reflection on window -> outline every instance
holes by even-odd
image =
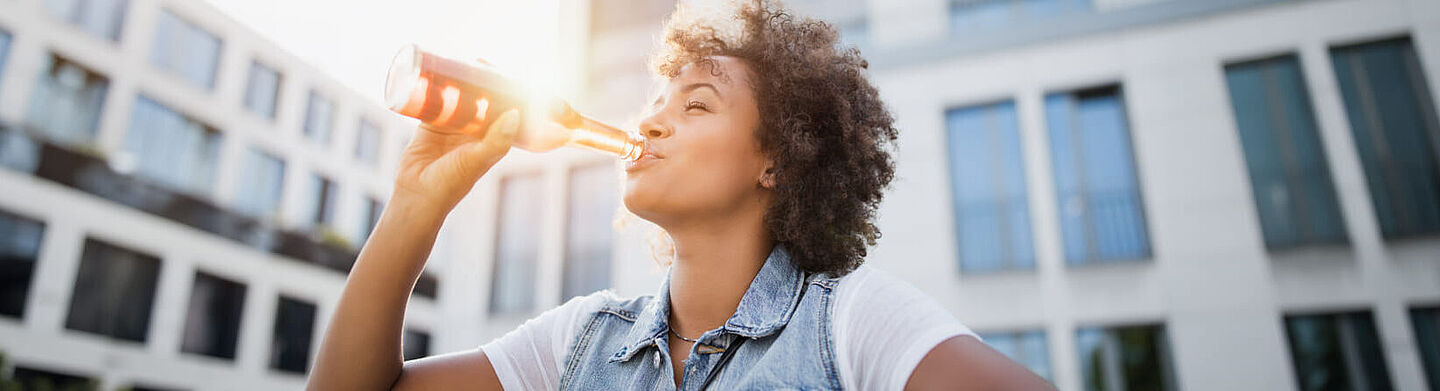
[[[1046,334],[1042,329],[1024,332],[982,333],[981,338],[990,346],[1015,361],[1023,365],[1041,377],[1050,380],[1051,372]]]
[[[307,370],[316,312],[316,306],[311,303],[288,297],[282,295],[279,299],[277,306],[271,348],[270,367],[284,371],[304,374]]]
[[[86,239],[76,277],[65,328],[93,333],[128,341],[145,343],[157,285],[160,262],[158,258],[92,239]]]
[[[236,343],[238,338],[245,298],[246,288],[243,284],[199,271],[195,276],[186,317],[181,351],[228,359],[235,359]]]
[[[1373,205],[1383,236],[1389,238],[1440,233],[1440,165],[1435,148],[1440,142],[1440,128],[1421,65],[1409,38],[1391,40],[1335,48],[1331,51],[1334,68],[1355,142],[1366,177]]]
[[[108,79],[98,74],[65,59],[53,55],[48,57],[34,90],[26,120],[28,126],[45,134],[55,141],[66,144],[85,144],[93,142],[108,86]]]
[[[249,147],[245,156],[242,169],[239,174],[238,194],[236,200],[237,208],[243,212],[258,217],[268,217],[276,215],[280,204],[283,190],[285,163],[280,158],[263,151],[254,147]]]
[[[1150,245],[1126,116],[1119,87],[1112,86],[1085,90],[1047,95],[1045,104],[1064,250],[1067,263],[1074,265],[1116,261],[1138,260],[1150,257]]]
[[[45,227],[43,223],[0,210],[0,315],[18,318],[23,317]]]
[[[561,300],[567,300],[572,297],[585,295],[611,286],[611,253],[614,237],[613,221],[619,202],[618,196],[619,188],[616,169],[610,163],[574,169],[569,180],[569,212],[566,236],[566,256],[564,262],[564,277]]]
[[[257,61],[252,61],[248,73],[243,105],[252,112],[267,118],[274,119],[276,112],[280,80],[280,76],[277,71]]]
[[[180,18],[170,11],[162,9],[157,22],[155,35],[150,54],[150,60],[152,65],[170,72],[195,85],[208,89],[213,88],[220,52],[221,42],[218,36],[189,21]]]
[[[327,98],[312,90],[308,97],[306,109],[306,114],[303,126],[303,130],[306,137],[311,140],[321,144],[325,144],[329,142],[333,119],[333,115],[334,107],[332,102]]]
[[[1358,312],[1289,316],[1284,319],[1299,388],[1303,391],[1316,390],[1353,390],[1357,389],[1384,390],[1392,389],[1383,351],[1373,319],[1369,311]]]
[[[956,0],[951,5],[949,18],[952,31],[958,33],[983,32],[1052,18],[1065,15],[1090,11],[1092,7],[1091,0]]]
[[[211,191],[220,143],[220,133],[143,95],[136,99],[126,142],[126,150],[135,160],[137,174],[178,190],[203,195]]]
[[[356,135],[355,154],[355,158],[361,162],[369,165],[374,166],[378,163],[378,159],[380,138],[380,128],[373,123],[363,119],[359,121]]]
[[[1076,342],[1080,360],[1084,389],[1088,391],[1133,390],[1177,390],[1165,329],[1160,324],[1116,327],[1091,327],[1078,330]]]
[[[44,0],[44,8],[52,15],[73,24],[91,34],[114,41],[118,41],[123,24],[128,0]]]
[[[961,272],[985,272],[1015,269],[1033,269],[1035,260],[1027,200],[1027,191],[1017,118],[1014,102],[1006,102],[954,109],[946,112],[947,141],[960,264]]]
[[[490,287],[489,310],[492,314],[516,313],[529,311],[535,308],[536,261],[538,257],[540,228],[539,223],[542,210],[542,177],[538,175],[518,175],[504,178],[501,184],[496,250]]]
[[[1346,241],[1344,225],[1306,87],[1296,58],[1293,54],[1279,57],[1225,66],[1226,77],[1259,216],[1267,247],[1273,249],[1316,243],[1337,243]]]
[[[429,355],[430,349],[430,337],[428,333],[414,330],[405,330],[402,342],[404,360],[411,360],[425,357]]]
[[[1440,390],[1440,307],[1427,307],[1425,308],[1411,308],[1410,313],[1417,346],[1421,357],[1426,378],[1431,390]]]
[[[333,223],[333,211],[335,207],[337,194],[337,190],[334,183],[330,180],[318,175],[312,175],[311,182],[311,207],[309,208],[310,214],[308,222],[317,226],[324,226]]]

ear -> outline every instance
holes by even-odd
[[[774,164],[773,160],[767,159],[763,171],[760,176],[759,181],[760,188],[761,187],[768,190],[773,190],[776,185]]]

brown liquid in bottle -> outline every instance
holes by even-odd
[[[388,73],[385,93],[386,103],[393,112],[419,119],[428,130],[451,133],[465,133],[484,132],[490,118],[516,107],[529,108],[519,85],[497,72],[488,64],[480,61],[469,63],[442,57],[410,45],[402,49],[396,56]],[[560,99],[548,98],[540,108],[546,111],[543,116],[560,127],[525,126],[513,145],[538,153],[568,145],[609,153],[628,160],[638,159],[643,152],[643,141],[638,137],[581,115]]]

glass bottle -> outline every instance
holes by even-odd
[[[388,70],[384,93],[385,103],[391,111],[420,120],[423,127],[433,131],[452,133],[484,132],[490,118],[513,108],[545,110],[542,116],[555,124],[531,124],[522,127],[512,145],[534,152],[545,152],[564,146],[574,146],[612,154],[626,160],[637,160],[643,153],[643,139],[580,114],[559,98],[545,97],[536,104],[529,101],[520,86],[483,61],[465,62],[443,57],[420,49],[412,44],[403,48],[397,53]]]

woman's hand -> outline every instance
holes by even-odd
[[[519,123],[518,109],[512,109],[497,117],[483,134],[469,133],[445,133],[422,126],[402,154],[396,179],[393,199],[426,206],[428,211],[446,214],[466,195],[480,177],[485,173],[507,153],[518,131]]]

